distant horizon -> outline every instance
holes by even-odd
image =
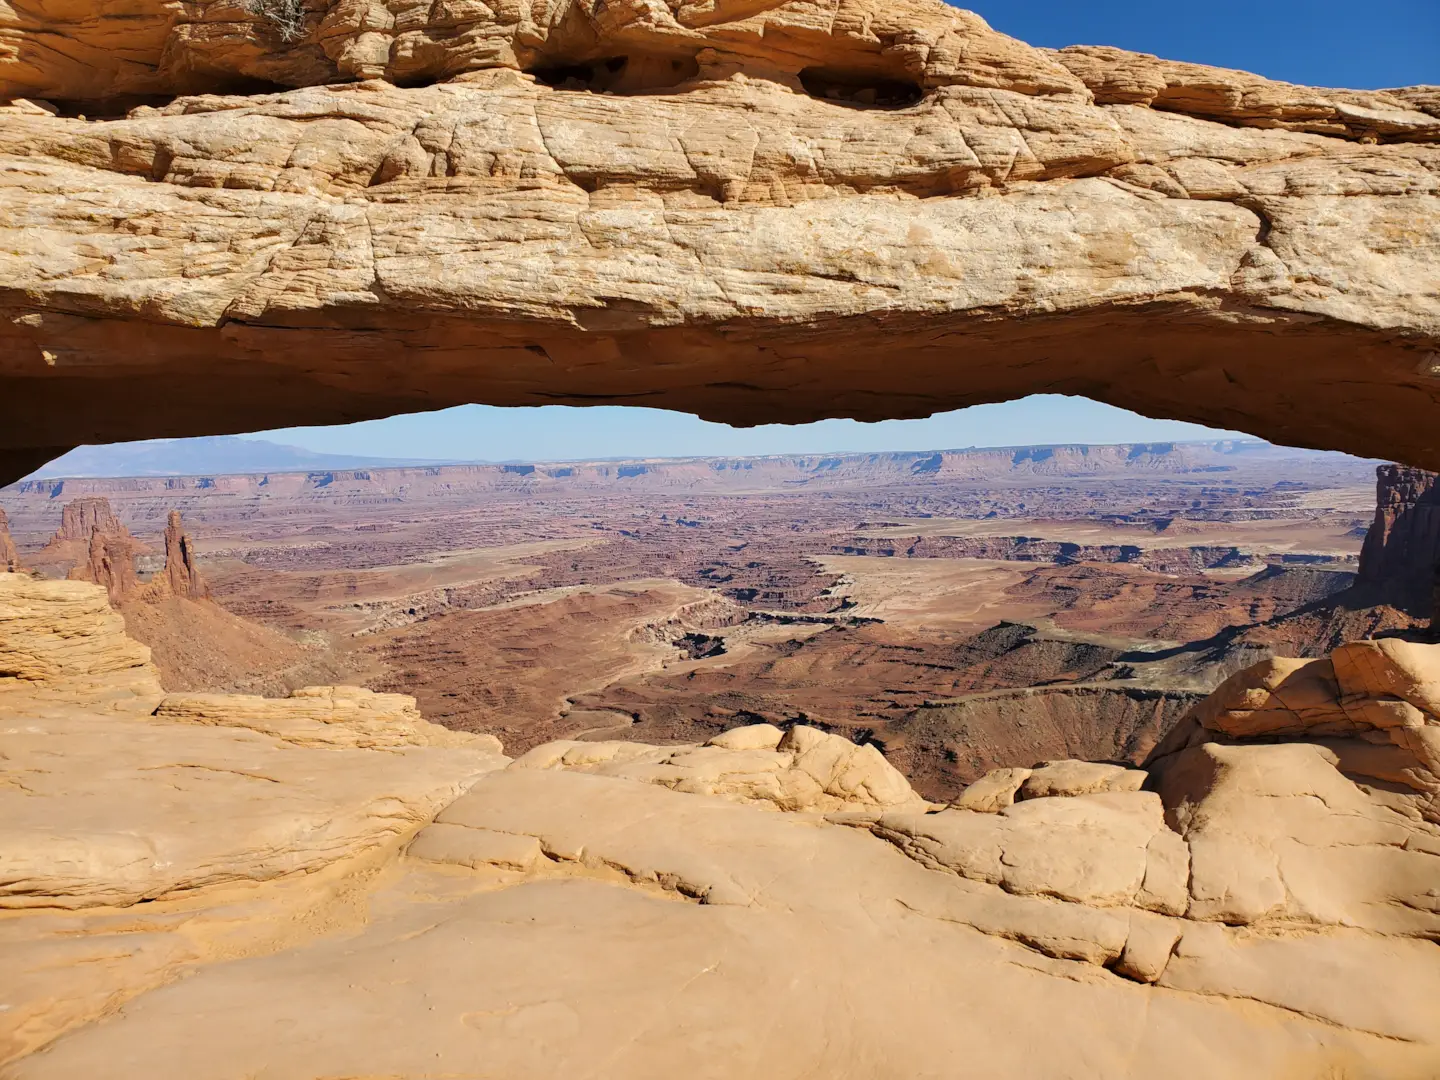
[[[545,458],[476,459],[392,458],[316,454],[301,447],[289,446],[255,438],[229,435],[151,440],[108,446],[80,447],[24,478],[20,483],[82,480],[279,475],[366,470],[459,467],[557,466],[733,460],[769,460],[932,455],[1072,449],[1089,450],[1112,448],[1210,446],[1220,443],[1233,443],[1258,449],[1293,450],[1298,454],[1332,454],[1349,457],[1341,452],[1281,446],[1256,437],[1224,435],[1204,438],[1130,440],[1107,442],[1073,441],[868,450],[789,451],[747,454],[662,454]],[[120,462],[153,459],[170,446],[176,446],[180,459],[173,468],[129,468],[122,464],[105,469],[83,468],[70,471],[50,467],[70,459],[97,461],[113,454]],[[254,447],[257,453],[273,457],[211,467],[196,464],[196,455],[236,448],[237,444]],[[299,460],[284,461],[283,454],[301,455]]]
[[[403,414],[345,425],[278,429],[237,436],[295,446],[313,453],[434,461],[554,461],[799,454],[902,452],[904,448],[1093,445],[1259,438],[1249,433],[1219,430],[1187,422],[1151,418],[1086,398],[1040,393],[1008,402],[983,404],[917,419],[868,422],[837,418],[796,425],[770,424],[744,428],[703,420],[691,414],[648,407],[551,405],[510,407],[463,405],[433,412]]]

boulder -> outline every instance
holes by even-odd
[[[581,742],[560,740],[535,747],[512,763],[514,769],[562,769],[648,782],[684,792],[725,797],[785,810],[830,812],[872,810],[900,807],[923,809],[930,805],[912,790],[907,780],[872,745],[858,745],[842,737],[800,724],[783,733],[766,723],[723,732],[702,746],[653,746],[629,742]]]

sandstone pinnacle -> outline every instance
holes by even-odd
[[[196,566],[193,543],[184,531],[180,512],[172,509],[168,515],[167,526],[164,533],[165,555],[164,575],[170,592],[173,596],[197,600],[209,598],[209,591]]]

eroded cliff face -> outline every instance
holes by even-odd
[[[242,5],[142,2],[120,17],[11,9],[0,92],[60,103],[12,105],[0,130],[3,316],[0,320],[0,467],[12,478],[60,445],[348,420],[470,401],[512,404],[621,402],[678,408],[737,423],[912,415],[1040,391],[1082,393],[1141,411],[1252,431],[1279,440],[1440,466],[1435,419],[1440,370],[1440,99],[1433,87],[1371,92],[1317,90],[1110,49],[1034,50],[939,2],[664,6],[564,3],[545,8],[362,2]]]
[[[1366,535],[1358,567],[1357,583],[1415,615],[1431,614],[1432,626],[1440,627],[1435,618],[1440,612],[1437,578],[1440,574],[1440,491],[1436,488],[1437,475],[1426,470],[1398,465],[1384,465],[1377,468],[1377,506],[1374,520]]]

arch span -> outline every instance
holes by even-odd
[[[287,38],[201,3],[183,15],[157,0],[155,18],[77,23],[65,51],[52,48],[56,26],[18,29],[19,45],[0,61],[0,92],[15,95],[0,130],[0,481],[71,444],[354,420],[454,404],[629,403],[676,408],[735,423],[911,416],[1036,392],[1079,393],[1147,413],[1439,468],[1440,450],[1440,90],[1324,91],[1108,49],[1037,50],[994,32],[977,17],[928,0],[724,7],[560,4],[543,28],[480,7],[466,27],[364,18],[365,3],[338,8]],[[555,88],[527,73],[545,58],[627,57],[636,70],[679,51],[696,59],[677,85]],[[38,99],[101,101],[242,85],[285,92],[190,96],[98,121]],[[99,61],[101,32],[145,63]],[[849,91],[833,99],[801,76],[820,70]],[[866,88],[904,84],[914,94],[871,101]]]

